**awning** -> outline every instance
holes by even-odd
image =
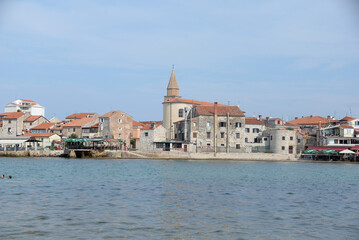
[[[0,144],[23,144],[28,140],[26,139],[20,139],[22,140],[14,139],[7,139],[5,140],[0,140]]]
[[[343,147],[327,146],[323,146],[319,147],[308,147],[308,149],[313,149],[319,151],[323,151],[329,149],[331,149],[335,151],[339,151],[337,152],[342,151],[347,149],[350,147]]]
[[[352,150],[359,150],[359,145],[355,145],[355,146],[350,149]]]

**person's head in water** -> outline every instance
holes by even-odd
[[[0,178],[3,179],[5,178],[4,174],[1,174]]]
[[[13,179],[12,178],[11,174],[10,176],[8,176],[9,179]]]

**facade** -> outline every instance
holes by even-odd
[[[244,152],[244,133],[245,117],[244,112],[240,110],[237,106],[219,106],[216,102],[210,106],[195,106],[189,114],[186,120],[175,122],[175,128],[176,132],[175,136],[175,140],[180,141],[187,145],[188,151],[205,152]]]
[[[263,131],[266,130],[265,122],[259,117],[258,119],[254,117],[246,117],[245,119],[245,123],[244,140],[246,148],[246,152],[261,152],[265,151],[266,143],[266,139],[263,135]]]
[[[93,138],[100,137],[99,132],[99,123],[96,123],[96,124],[89,126],[84,126],[82,129],[82,137],[87,138]]]
[[[282,154],[297,154],[301,153],[304,149],[305,143],[303,134],[296,130],[284,129],[268,129],[263,132],[263,135],[265,140],[264,141],[267,147],[268,151],[275,153]]]
[[[133,121],[132,127],[131,144],[131,148],[136,150],[140,149],[140,140],[141,132],[140,130],[146,125],[143,123],[138,122],[134,120]]]
[[[34,101],[31,100],[19,99],[13,102],[6,105],[5,108],[5,113],[10,112],[16,112],[20,111],[26,113],[30,113],[30,115],[38,115],[45,116],[45,108]]]
[[[140,151],[148,151],[150,152],[163,151],[166,146],[166,129],[161,125],[157,125],[151,124],[153,125],[147,125],[143,126],[140,130],[140,145],[139,147]],[[170,146],[167,147],[170,148]]]
[[[87,128],[92,126],[97,123],[98,123],[99,119],[96,117],[84,117],[86,118],[77,119],[67,123],[62,126],[63,130],[62,129],[62,134],[63,136],[68,138],[69,137],[73,134],[75,134],[79,137],[83,137],[86,136],[87,138],[86,130],[84,135],[83,133],[83,128],[87,129]]]
[[[6,113],[0,114],[1,127],[0,132],[0,136],[3,137],[14,137],[19,136],[24,134],[24,120],[30,116],[30,113],[18,112],[8,112]]]
[[[28,132],[30,129],[48,121],[44,116],[38,115],[33,115],[24,120],[24,128],[25,132]]]
[[[122,111],[111,111],[99,117],[99,134],[102,138],[106,138],[117,139],[124,141],[125,145],[130,147],[130,143],[133,126],[133,118],[129,115],[125,113]]]
[[[61,141],[61,137],[59,135],[52,133],[27,133],[23,136],[27,137],[31,137],[29,138],[35,140],[39,141],[38,144],[41,148],[50,147],[53,143],[54,142],[59,142]]]

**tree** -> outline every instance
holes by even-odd
[[[78,138],[78,136],[74,133],[73,133],[68,137],[71,138]]]

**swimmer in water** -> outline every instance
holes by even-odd
[[[3,179],[5,178],[4,174],[1,174],[0,178]]]
[[[12,179],[12,176],[10,175],[9,174],[8,179]]]

